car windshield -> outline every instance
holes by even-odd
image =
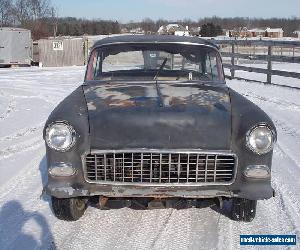
[[[207,81],[215,81],[217,82],[224,81],[224,76],[220,58],[217,51],[207,46],[197,45],[175,44],[156,44],[122,44],[108,45],[94,49],[91,55],[87,69],[86,80],[155,80],[166,81],[171,80],[190,81],[194,80]]]

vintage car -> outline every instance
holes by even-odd
[[[46,144],[46,151],[48,170],[48,182],[44,190],[52,197],[52,210],[58,218],[66,220],[77,220],[82,216],[90,200],[99,200],[102,207],[108,199],[129,200],[166,203],[173,200],[185,200],[201,202],[201,200],[213,199],[221,206],[224,200],[230,205],[228,211],[234,220],[243,221],[251,221],[255,217],[257,200],[268,199],[274,196],[274,191],[271,186],[271,170],[273,147],[276,140],[276,130],[272,121],[261,109],[226,85],[223,68],[218,46],[201,38],[168,36],[137,35],[106,38],[97,42],[92,48],[83,84],[61,102],[50,115],[46,123],[43,134]]]

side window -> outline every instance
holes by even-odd
[[[216,55],[212,53],[208,53],[206,57],[206,73],[210,80],[219,80],[219,73],[217,57]]]
[[[94,76],[97,77],[102,74],[102,62],[101,57],[102,59],[102,54],[103,53],[99,52],[97,58],[94,63],[93,67],[95,68]]]
[[[95,50],[94,50],[91,55],[90,58],[87,69],[86,78],[86,80],[93,80],[96,72],[94,71],[96,71],[96,67],[98,56],[98,52]]]

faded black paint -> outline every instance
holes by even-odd
[[[67,121],[73,126],[77,133],[77,143],[70,151],[63,153],[57,152],[47,147],[47,160],[48,166],[57,162],[64,162],[71,163],[77,170],[77,175],[70,178],[54,178],[50,176],[46,189],[49,194],[61,198],[96,195],[101,195],[121,197],[132,196],[152,196],[189,197],[198,198],[222,196],[231,197],[241,197],[251,199],[266,199],[272,197],[273,193],[270,180],[248,180],[243,177],[242,172],[248,165],[257,164],[264,164],[271,167],[272,161],[272,151],[264,155],[258,155],[249,150],[246,146],[245,136],[248,130],[259,123],[265,123],[276,132],[275,126],[271,120],[261,109],[245,98],[225,85],[204,84],[200,82],[185,83],[165,82],[160,84],[163,102],[162,108],[159,104],[154,82],[131,83],[127,82],[94,82],[91,84],[87,83],[77,89],[57,106],[46,123],[45,128],[54,121]],[[153,186],[117,186],[106,184],[90,184],[84,178],[82,157],[93,149],[105,149],[110,150],[123,148],[188,149],[229,150],[238,156],[238,166],[236,179],[232,185],[206,186],[157,187]],[[151,43],[151,38],[147,41]]]
[[[185,37],[170,35],[162,35],[164,36],[156,35],[148,35],[144,36],[140,35],[136,36],[129,35],[125,35],[123,36],[117,36],[109,37],[102,39],[95,43],[92,49],[103,46],[108,44],[129,43],[148,43],[152,44],[161,43],[191,43],[196,44],[213,47],[217,49],[219,48],[217,44],[214,43],[204,39],[197,37]]]
[[[232,190],[240,194],[241,197],[247,198],[246,194],[251,193],[255,199],[270,198],[273,194],[273,190],[271,186],[271,178],[264,180],[247,180],[242,173],[245,168],[249,165],[257,164],[266,165],[271,168],[273,151],[263,155],[258,155],[254,153],[246,147],[246,138],[245,136],[248,130],[260,123],[267,124],[273,131],[276,136],[276,129],[272,121],[266,113],[257,106],[234,90],[230,89],[230,93],[232,110],[232,133],[231,150],[237,154],[239,161],[239,166],[237,174],[237,178],[235,182],[232,186]]]
[[[160,105],[159,97],[156,90],[155,82],[137,83],[116,83],[110,82],[109,84],[101,83],[91,86],[85,86],[84,91],[87,102],[90,121],[91,141],[91,148],[98,149],[146,148],[163,149],[194,149],[217,150],[229,150],[231,138],[231,107],[227,86],[216,86],[202,85],[198,83],[160,83],[159,87],[161,92],[162,100],[162,105]]]

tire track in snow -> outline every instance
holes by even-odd
[[[277,99],[273,97],[273,99],[269,99],[254,93],[250,91],[248,91],[242,95],[246,96],[245,97],[254,99],[259,100],[263,102],[266,102],[272,104],[276,104],[277,107],[280,107],[284,109],[292,110],[296,111],[300,111],[300,105],[297,104],[292,102],[289,102],[285,100]]]
[[[43,127],[44,122],[39,124],[38,125],[23,129],[22,129],[11,135],[8,135],[4,137],[0,138],[0,142],[9,141],[10,141],[24,137],[32,134],[39,130],[41,130]]]
[[[154,246],[153,249],[195,249],[195,247],[199,248],[198,242],[193,242],[196,233],[202,240],[202,245],[205,245],[207,248],[207,242],[203,240],[203,235],[206,235],[203,230],[205,226],[203,222],[203,218],[206,214],[210,212],[209,209],[202,210],[202,216],[199,216],[199,209],[191,208],[187,208],[185,209],[171,209],[172,214],[167,214],[171,217],[166,218],[167,215],[164,216],[165,223],[165,227],[163,227],[160,234],[158,234],[159,237],[151,244]],[[193,218],[197,218],[197,220],[193,220]]]
[[[300,202],[297,198],[297,195],[300,189],[300,184],[298,178],[296,177],[300,175],[300,170],[297,165],[289,155],[289,154],[284,151],[278,143],[275,153],[275,157],[281,158],[280,162],[284,161],[288,162],[287,166],[284,170],[286,174],[282,175],[278,169],[282,170],[282,166],[279,165],[277,169],[275,169],[275,173],[273,175],[273,186],[277,193],[283,209],[286,212],[289,219],[293,225],[295,230],[300,227]],[[289,186],[292,182],[293,186]]]
[[[169,213],[165,217],[163,221],[161,226],[160,227],[157,231],[157,235],[156,235],[154,240],[152,241],[151,248],[156,249],[158,249],[159,245],[159,241],[162,236],[163,231],[166,230],[167,227],[171,217],[173,213],[173,209],[170,209]]]
[[[274,122],[278,131],[279,128],[284,135],[284,137],[292,137],[292,139],[299,143],[300,141],[300,131],[290,127],[287,123],[281,120],[278,120],[274,119]],[[298,166],[300,172],[299,164],[300,165],[297,159],[291,154],[286,146],[281,142],[281,138],[279,137],[277,142],[278,148],[292,160],[296,166]]]
[[[291,136],[295,138],[297,139],[295,140],[300,140],[300,130],[298,129],[296,129],[291,127],[284,121],[276,119],[273,119],[273,123],[274,122],[277,129],[280,128],[281,131],[286,135]]]
[[[240,247],[239,244],[239,234],[241,229],[237,228],[236,222],[231,220],[228,216],[230,216],[231,202],[229,201],[225,201],[223,205],[223,207],[220,211],[223,215],[220,216],[218,222],[218,234],[219,238],[218,239],[218,243],[216,249],[237,249]]]
[[[218,247],[220,240],[219,230],[220,226],[220,218],[224,216],[219,213],[220,212],[214,211],[211,207],[204,208],[196,208],[190,209],[190,218],[189,222],[190,226],[189,235],[189,241],[190,241],[188,249],[218,249]]]
[[[9,117],[11,113],[15,111],[16,109],[16,102],[14,98],[11,100],[10,100],[7,108],[5,112],[1,115],[0,116],[0,120],[3,120]]]
[[[17,145],[10,146],[4,149],[0,150],[0,160],[6,159],[16,155],[22,153],[30,151],[33,151],[44,145],[44,144],[43,140],[39,137],[34,137],[36,138],[33,138],[24,142],[20,143]]]
[[[45,150],[43,146],[39,146],[35,151],[37,156],[35,157],[29,162],[28,163],[23,165],[22,170],[19,171],[18,174],[11,178],[9,182],[6,182],[3,186],[3,183],[0,187],[0,203],[1,203],[12,194],[12,196],[16,197],[16,195],[22,197],[24,194],[24,190],[26,190],[26,188],[32,188],[31,185],[33,177],[37,177],[39,173],[39,171],[38,167],[33,167],[39,165],[42,159],[45,154]],[[41,194],[42,186],[41,188],[40,192]]]

